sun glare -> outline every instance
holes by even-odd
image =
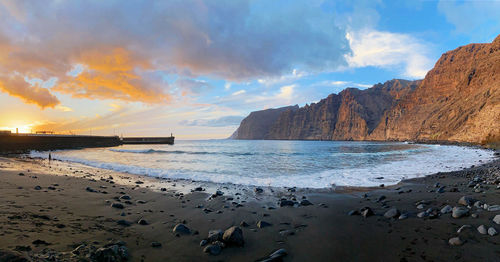
[[[12,132],[13,133],[17,133],[15,132],[22,133],[32,133],[33,129],[33,124],[26,124],[22,125],[18,125],[6,127],[0,127],[0,130],[8,130]]]

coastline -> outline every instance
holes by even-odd
[[[327,260],[354,261],[412,261],[432,260],[437,261],[498,261],[500,236],[481,235],[476,229],[479,225],[500,229],[492,220],[500,211],[489,211],[472,206],[467,216],[456,219],[449,214],[432,214],[446,205],[460,206],[457,201],[463,196],[471,196],[490,205],[500,205],[500,159],[472,168],[405,180],[396,185],[382,188],[339,188],[332,190],[262,188],[264,193],[257,193],[249,186],[214,185],[209,183],[151,178],[86,167],[77,164],[54,161],[48,166],[46,160],[11,158],[0,158],[2,212],[0,226],[3,230],[0,242],[0,258],[6,254],[33,258],[47,256],[58,257],[63,260],[75,260],[77,256],[71,252],[83,242],[98,249],[113,239],[123,241],[129,253],[129,261],[257,261],[282,248],[287,250],[285,261]],[[232,226],[239,226],[243,220],[250,226],[242,227],[245,243],[243,247],[228,246],[217,256],[205,254],[199,242],[206,238],[209,230],[219,229],[224,230]],[[375,215],[364,218],[359,215],[348,216],[349,211],[360,209],[369,206]],[[191,234],[177,236],[172,231],[175,225],[182,222],[191,229]],[[387,218],[383,215],[393,207],[408,215],[407,219]],[[303,197],[313,204],[308,206],[296,205],[279,207],[280,198],[301,203]],[[465,242],[460,246],[451,246],[447,241],[457,235]],[[273,225],[261,229],[255,224],[262,220]],[[118,198],[124,194],[131,196],[130,205]],[[121,202],[125,209],[117,209],[110,206],[114,202]],[[466,224],[473,226],[458,235],[457,230]],[[480,186],[468,187],[475,177]],[[222,191],[223,196],[211,197],[217,190]],[[414,205],[420,201],[425,205],[423,210]],[[421,218],[417,214],[427,210],[429,214]],[[200,192],[193,190],[200,186],[205,190]],[[138,224],[141,219],[146,220],[147,225]],[[445,186],[442,193],[437,193],[441,186]],[[160,243],[162,247],[153,247],[154,243]]]

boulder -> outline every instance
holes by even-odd
[[[225,231],[222,237],[222,240],[226,243],[230,245],[242,246],[244,245],[244,241],[242,229],[241,228],[236,226],[233,226],[231,227]]]

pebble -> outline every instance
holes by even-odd
[[[219,245],[215,244],[210,244],[204,248],[203,252],[207,253],[211,255],[219,255],[221,253],[222,249],[223,248]]]
[[[419,209],[424,209],[425,207],[425,205],[423,204],[419,204],[419,206],[418,204],[416,208]]]
[[[42,187],[37,185],[37,186],[34,187],[35,190],[41,190],[42,188]]]
[[[487,210],[491,212],[493,212],[500,211],[500,205],[491,205],[489,206],[488,206]]]
[[[151,245],[151,247],[155,248],[159,248],[162,247],[162,244],[158,242],[152,242]]]
[[[124,208],[123,204],[119,203],[113,203],[112,202],[111,207],[119,209],[123,209]]]
[[[208,244],[208,241],[204,239],[202,240],[201,240],[199,245],[202,247]]]
[[[361,209],[360,212],[362,216],[366,218],[370,216],[374,215],[374,213],[370,207],[365,207]]]
[[[469,229],[473,227],[470,225],[462,225],[457,231],[457,233],[460,233],[466,229]]]
[[[408,218],[408,214],[406,213],[401,214],[398,218],[399,220],[403,220]]]
[[[302,206],[308,206],[313,205],[309,200],[305,199],[301,201],[300,204]]]
[[[418,212],[417,217],[422,218],[429,216],[428,215],[428,213],[424,211],[419,213]]]
[[[454,207],[452,210],[452,217],[455,218],[459,218],[465,216],[469,213],[469,210],[467,208],[463,207]]]
[[[388,210],[384,215],[384,217],[389,218],[395,218],[399,216],[400,214],[399,210],[395,208],[392,208]]]
[[[459,199],[458,203],[465,206],[473,205],[476,201],[476,200],[471,197],[467,196],[463,196]]]
[[[294,206],[295,202],[290,200],[285,200],[283,199],[279,201],[279,205],[280,207],[289,206]]]
[[[264,190],[262,188],[258,187],[254,189],[254,192],[257,193],[263,193]]]
[[[190,234],[191,232],[189,228],[183,224],[178,224],[173,228],[173,232],[175,233],[184,234]]]
[[[487,233],[491,236],[496,236],[498,233],[496,229],[492,227],[490,227],[487,232],[489,232]]]
[[[148,225],[149,223],[144,219],[140,219],[138,222],[139,225]]]
[[[224,232],[221,230],[219,229],[215,229],[217,230],[209,230],[207,240],[210,243],[217,241],[222,240],[222,237]]]
[[[262,221],[258,221],[257,223],[257,227],[260,228],[262,228],[271,226],[273,225],[265,221],[260,220]]]
[[[225,231],[222,237],[222,240],[226,243],[230,245],[241,246],[243,246],[244,243],[243,232],[241,228],[236,226],[232,226]]]
[[[443,214],[451,213],[453,208],[451,207],[453,206],[447,205],[441,209],[440,212]]]
[[[250,225],[244,221],[243,220],[240,224],[241,227],[247,227]]]
[[[480,225],[477,229],[477,230],[479,233],[484,235],[488,233],[488,232],[487,228],[483,225]]]
[[[453,237],[455,238],[450,238],[449,240],[449,244],[455,246],[459,246],[463,245],[464,242],[458,237]]]
[[[117,223],[118,225],[125,226],[129,226],[132,224],[128,221],[124,220],[118,220]]]
[[[500,225],[500,214],[498,215],[497,215],[493,218],[493,222]]]

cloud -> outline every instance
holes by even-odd
[[[179,122],[180,125],[189,126],[201,126],[214,127],[235,126],[239,125],[242,120],[245,116],[226,116],[222,117],[213,119],[207,119],[187,120],[183,120]]]
[[[240,91],[233,92],[232,95],[235,96],[241,95],[246,93],[246,91],[244,90],[238,90]]]
[[[58,78],[57,86],[51,91],[69,94],[75,97],[95,99],[110,99],[151,103],[162,103],[170,101],[173,88],[163,80],[165,75],[177,75],[188,78],[205,76],[239,82],[262,78],[277,77],[291,72],[295,68],[308,71],[332,70],[347,64],[344,55],[350,51],[343,29],[335,25],[333,14],[321,8],[321,3],[277,1],[201,1],[197,0],[175,1],[57,1],[32,1],[1,1],[0,9],[0,75],[16,72],[25,77],[46,80],[52,77]]]
[[[48,89],[41,87],[36,83],[32,85],[25,81],[24,78],[19,75],[15,75],[10,77],[0,77],[0,90],[9,94],[9,95],[21,98],[24,102],[37,105],[42,108],[50,107],[54,107],[60,103],[58,99],[50,93]]]
[[[445,0],[447,1],[440,0],[438,4],[438,10],[445,15],[447,21],[455,26],[456,33],[472,36],[486,42],[489,42],[497,36],[500,25],[499,13],[500,15],[500,1],[461,1]]]
[[[395,33],[379,31],[368,29],[361,29],[363,30],[348,33],[347,36],[353,53],[345,56],[351,68],[372,66],[386,68],[401,68],[402,74],[407,77],[414,78],[423,78],[427,72],[433,65],[432,60],[428,57],[430,52],[427,44],[420,40],[407,34]]]
[[[75,111],[71,108],[66,106],[60,105],[59,105],[55,107],[56,109],[61,111],[64,112],[71,112]]]

